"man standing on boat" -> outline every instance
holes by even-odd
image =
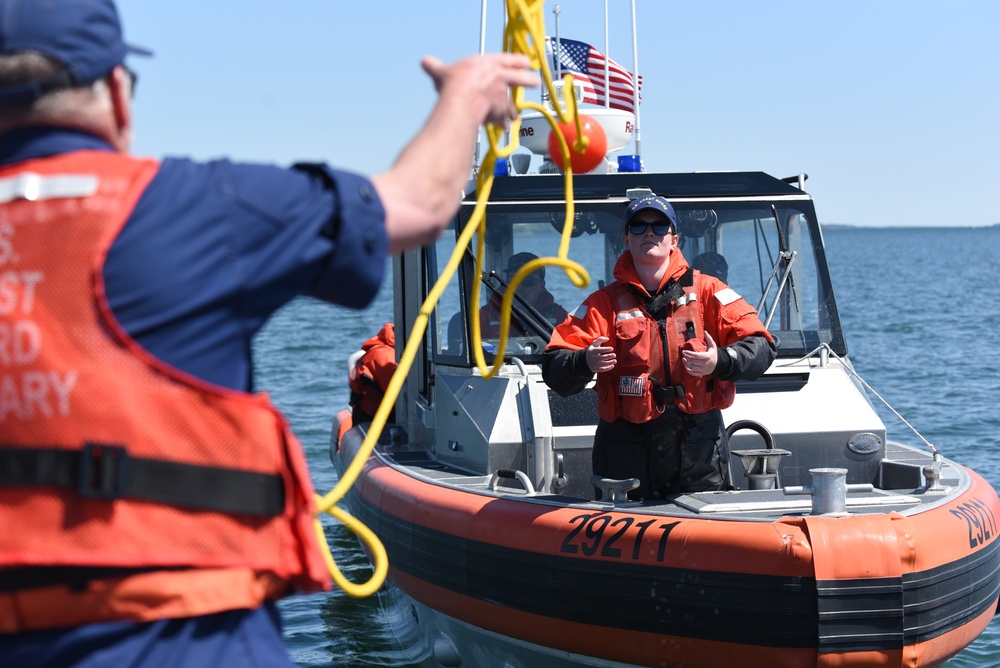
[[[434,240],[456,211],[481,123],[506,123],[517,116],[509,88],[539,83],[526,57],[503,54],[465,58],[449,66],[429,56],[423,64],[440,95],[424,126],[389,170],[370,179],[318,163],[290,167],[132,158],[134,74],[125,66],[126,54],[150,54],[125,44],[113,0],[0,0],[0,524],[0,662],[5,666],[291,666],[274,601],[290,592],[329,589],[330,582],[314,531],[312,490],[301,447],[266,396],[253,393],[251,338],[277,309],[302,293],[356,309],[368,305],[379,289],[387,254]]]
[[[543,359],[543,379],[562,397],[582,391],[596,375],[599,420],[593,450],[593,473],[609,479],[639,479],[639,487],[628,494],[631,499],[657,499],[676,493],[726,489],[730,484],[728,444],[720,411],[733,403],[736,379],[757,379],[769,366],[777,354],[772,339],[753,308],[718,278],[691,269],[678,246],[678,221],[672,205],[664,198],[650,193],[633,201],[627,209],[623,234],[625,250],[614,267],[615,281],[591,294],[568,319],[555,328]]]

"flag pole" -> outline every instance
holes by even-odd
[[[481,0],[481,21],[480,36],[479,55],[485,54],[485,40],[486,28],[487,6],[487,0]],[[480,163],[480,156],[482,133],[481,128],[477,135],[474,157],[473,170],[473,174],[478,174]]]
[[[610,85],[610,63],[611,55],[609,43],[608,16],[608,0],[604,0],[604,49],[606,61],[604,65],[605,71],[605,81],[604,85],[605,95],[605,109],[610,108],[610,98],[611,94]]]
[[[556,81],[562,82],[561,61],[561,42],[559,28],[559,23],[561,10],[559,5],[555,5],[553,9],[553,13],[555,17],[555,39],[554,52],[556,64]],[[557,100],[552,100],[553,108],[557,108]],[[563,98],[565,101],[565,91],[563,91]]]
[[[486,28],[487,6],[487,0],[481,0],[481,17],[480,40],[479,53],[481,55],[485,54],[485,36]]]
[[[631,0],[631,23],[633,58],[633,95],[635,123],[634,130],[635,155],[641,156],[641,152],[640,148],[641,142],[640,132],[639,79],[639,70],[637,50],[636,15],[635,4],[635,0]]]

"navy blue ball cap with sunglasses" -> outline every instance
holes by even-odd
[[[653,194],[646,194],[632,201],[628,206],[625,217],[625,226],[628,227],[635,215],[642,211],[653,210],[661,213],[672,226],[674,231],[678,230],[678,224],[676,214],[673,207],[666,199],[661,196]]]
[[[70,81],[60,87],[50,82],[30,82],[0,88],[0,105],[23,104],[33,101],[49,90],[61,87],[86,85],[107,75],[116,65],[122,65],[127,54],[150,56],[152,52],[146,49],[126,44],[123,40],[121,27],[117,10],[112,0],[0,0],[0,55],[26,51],[35,51],[57,60],[67,68]]]

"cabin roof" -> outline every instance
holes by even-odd
[[[690,172],[686,173],[627,173],[575,176],[573,182],[575,199],[604,199],[610,195],[624,197],[627,189],[645,187],[666,198],[697,197],[784,196],[804,195],[797,186],[762,172]],[[565,191],[565,180],[559,175],[528,175],[522,176],[499,177],[494,180],[489,201],[501,201],[531,199],[563,199]],[[466,197],[467,201],[475,199],[474,186]]]

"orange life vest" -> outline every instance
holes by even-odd
[[[359,412],[355,417],[354,422],[371,419],[379,407],[387,387],[397,366],[395,355],[394,323],[385,323],[376,336],[365,341],[362,347],[364,353],[349,373],[349,387],[351,391],[350,404],[355,411]]]
[[[603,288],[615,310],[610,321],[614,334],[611,340],[616,349],[617,363],[612,370],[598,375],[596,386],[599,397],[599,413],[607,422],[622,418],[637,423],[645,422],[661,414],[667,402],[672,402],[683,412],[694,414],[731,405],[735,396],[735,388],[732,382],[719,380],[712,377],[694,377],[685,371],[681,362],[681,350],[692,341],[704,341],[704,316],[702,303],[699,298],[701,273],[691,270],[680,281],[683,294],[667,307],[666,324],[666,346],[659,322],[644,309],[639,300],[627,286],[617,281]],[[664,365],[664,350],[668,356]]]
[[[754,308],[718,278],[690,269],[682,253],[675,249],[671,254],[657,292],[657,299],[669,299],[663,314],[666,332],[662,332],[655,318],[645,310],[644,303],[652,297],[641,284],[630,251],[625,251],[616,262],[613,283],[592,293],[573,315],[555,328],[547,349],[582,350],[599,337],[608,337],[607,345],[616,347],[616,366],[610,371],[597,374],[595,386],[599,396],[598,409],[601,418],[609,422],[622,418],[639,424],[659,415],[668,401],[673,402],[682,411],[694,414],[731,405],[735,395],[735,385],[712,376],[697,378],[686,374],[680,362],[681,349],[704,339],[706,329],[721,350],[752,334],[772,338],[759,319]]]
[[[85,592],[50,586],[0,597],[0,632],[120,618],[139,619],[199,614],[241,607],[254,607],[293,588],[307,591],[330,588],[313,523],[313,493],[302,448],[267,397],[217,387],[172,368],[146,351],[124,331],[111,312],[105,296],[102,271],[106,253],[159,167],[156,162],[102,151],[81,151],[0,169],[0,522],[0,569],[74,567],[149,569],[145,575],[104,582]]]

